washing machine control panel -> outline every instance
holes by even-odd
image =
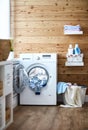
[[[49,58],[50,60],[51,55],[43,55],[41,56],[37,56],[36,59],[39,60],[44,59],[48,59]]]
[[[44,62],[48,62],[53,61],[51,62],[56,62],[57,58],[56,59],[56,54],[54,53],[22,53],[24,54],[20,54],[20,59],[28,61],[36,61],[34,62],[39,61]]]
[[[51,61],[56,61],[56,54],[54,54],[48,53],[50,54],[46,53],[45,54],[43,53],[37,53],[34,55],[33,53],[33,60],[41,61],[39,60],[48,62]]]
[[[40,60],[41,58],[39,56],[35,59]]]

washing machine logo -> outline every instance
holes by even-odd
[[[31,68],[28,73],[29,81],[29,87],[36,93],[34,94],[40,95],[41,91],[41,89],[47,85],[49,77],[49,75],[46,69],[40,66],[36,66],[32,68]]]

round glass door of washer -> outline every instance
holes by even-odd
[[[41,88],[46,86],[48,82],[49,78],[49,75],[47,70],[43,67],[39,66],[34,66],[36,67],[33,67],[30,69],[29,70],[27,73],[28,73],[29,81],[29,85],[32,89],[36,87],[40,87]]]

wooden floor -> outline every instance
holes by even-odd
[[[18,106],[14,111],[14,122],[5,130],[88,130],[88,104],[86,104],[81,108],[62,108],[58,105],[59,106]]]

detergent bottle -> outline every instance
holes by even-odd
[[[71,43],[68,48],[68,53],[66,54],[71,55],[73,54],[73,48]]]
[[[79,44],[75,44],[75,49],[74,47],[73,53],[77,55],[81,53],[81,51],[78,45]]]

